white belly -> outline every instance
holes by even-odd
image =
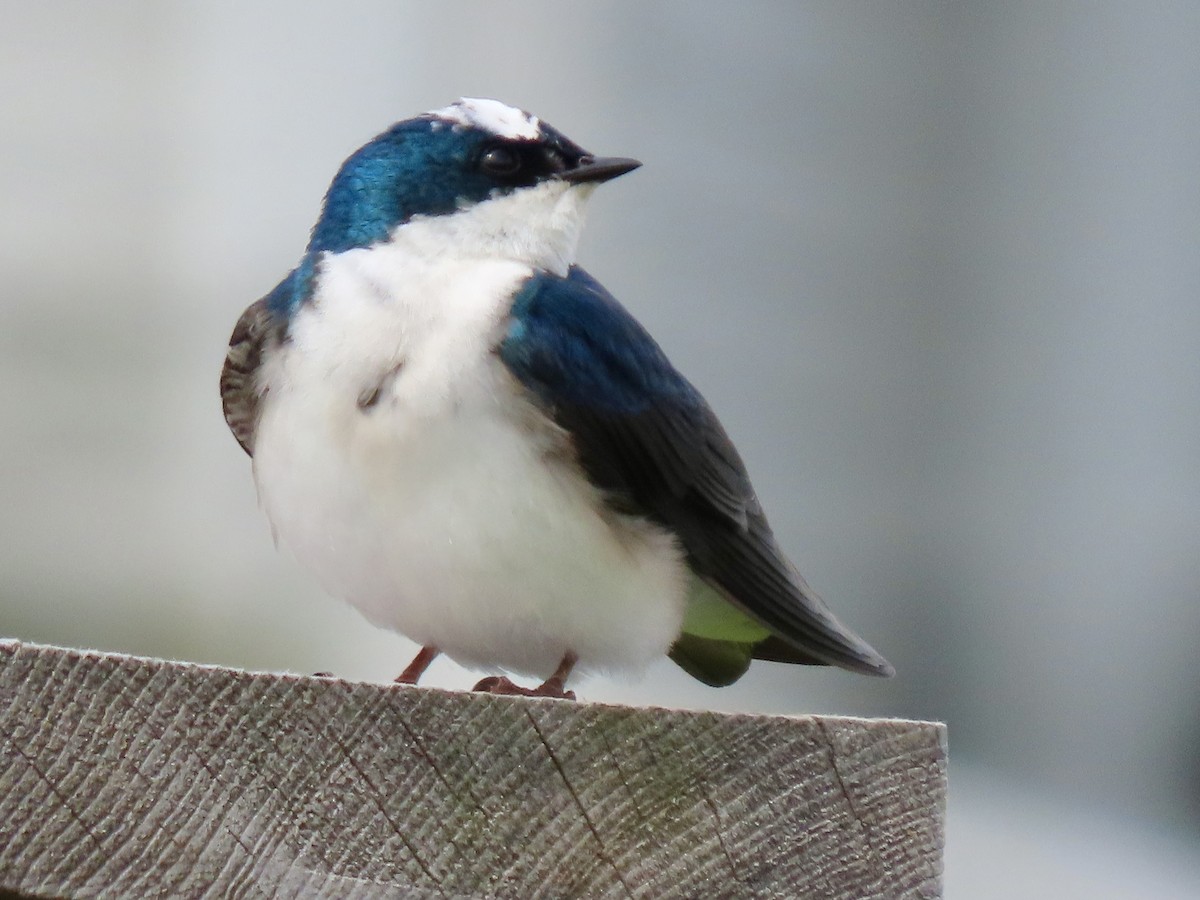
[[[500,333],[511,288],[529,273],[522,265],[495,262],[446,266],[406,280],[411,289],[381,297],[377,285],[390,261],[376,249],[328,258],[315,302],[298,313],[289,341],[264,368],[265,399],[255,442],[255,474],[263,504],[280,539],[331,593],[352,603],[371,621],[441,650],[464,664],[546,676],[570,650],[590,669],[639,668],[667,651],[681,625],[688,574],[675,539],[663,530],[609,511],[570,460],[564,436],[535,413],[491,349]],[[377,387],[373,403],[359,405]]]

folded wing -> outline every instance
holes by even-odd
[[[653,519],[678,535],[693,571],[731,604],[763,626],[772,636],[752,643],[714,640],[711,635],[683,635],[671,656],[689,672],[711,683],[728,683],[743,672],[751,657],[810,664],[830,664],[873,675],[891,675],[892,666],[836,619],[778,547],[738,453],[704,398],[672,365],[648,333],[602,286],[577,266],[565,278],[542,272],[529,279],[514,302],[510,326],[498,350],[504,363],[558,424],[572,434],[579,460],[592,482],[605,490],[614,507]]]

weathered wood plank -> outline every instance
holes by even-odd
[[[242,671],[5,642],[0,650],[0,889],[51,896],[562,897],[940,897],[946,770],[945,726],[909,721],[731,715],[523,699]]]

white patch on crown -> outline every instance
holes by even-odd
[[[537,117],[492,99],[462,98],[455,103],[439,110],[430,111],[429,115],[463,128],[473,127],[488,131],[500,138],[537,140],[540,136],[540,123]]]

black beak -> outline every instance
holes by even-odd
[[[641,166],[641,162],[632,158],[582,156],[574,168],[557,173],[558,178],[575,184],[588,183],[602,183],[627,173]]]

